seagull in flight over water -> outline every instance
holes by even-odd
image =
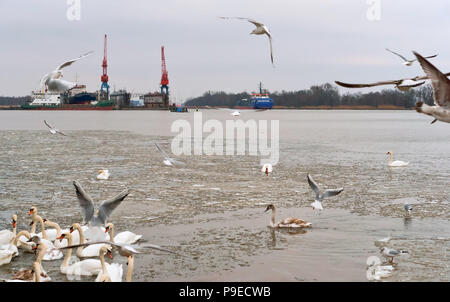
[[[323,210],[322,203],[323,199],[333,196],[337,195],[343,191],[344,190],[343,188],[333,189],[327,189],[322,195],[318,186],[318,185],[313,179],[309,173],[307,177],[309,185],[315,194],[315,199],[314,203],[311,204],[314,211],[314,209]]]
[[[91,51],[76,58],[65,62],[60,65],[54,70],[47,74],[42,77],[40,84],[40,88],[45,91],[58,92],[64,92],[76,86],[76,83],[66,81],[61,79],[63,77],[62,70],[64,68],[71,65],[73,63],[94,53]]]
[[[50,129],[50,133],[55,134],[57,133],[62,135],[65,136],[66,136],[65,134],[61,132],[57,129],[52,126],[45,120],[44,121],[45,125]]]
[[[386,50],[400,57],[404,62],[403,64],[406,66],[410,66],[418,59],[409,60],[407,59],[403,56],[387,48],[386,49]],[[433,58],[437,56],[439,54],[435,54],[435,55],[424,57],[427,58]]]
[[[155,143],[155,145],[157,148],[163,155],[165,159],[163,162],[167,165],[169,166],[173,166],[174,164],[179,165],[185,165],[185,163],[180,161],[178,161],[168,156],[166,152],[160,147],[158,143]]]
[[[273,59],[272,40],[272,36],[268,28],[264,24],[254,20],[248,18],[238,17],[220,17],[218,18],[225,19],[232,19],[245,20],[255,25],[257,27],[249,34],[262,35],[264,34],[268,36],[270,47],[270,53],[272,65],[273,65]]]
[[[449,73],[444,74],[440,71],[426,59],[416,52],[413,52],[420,64],[422,68],[427,76],[431,81],[433,92],[434,106],[430,106],[426,104],[421,101],[416,103],[416,112],[423,113],[431,116],[435,118],[431,123],[437,122],[437,120],[445,122],[450,123],[450,80],[448,79]]]

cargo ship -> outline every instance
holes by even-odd
[[[250,100],[246,99],[241,99],[238,103],[234,108],[239,109],[270,109],[272,108],[274,103],[272,99],[267,91],[262,89],[262,85],[260,82],[259,89],[259,93],[252,93],[251,96]]]
[[[85,92],[79,92],[72,96],[67,94],[51,93],[46,93],[34,91],[31,95],[31,102],[27,104],[22,105],[20,109],[29,110],[111,110],[115,109],[115,105],[114,101],[107,100],[95,101],[95,95]],[[65,102],[62,100],[68,100]]]

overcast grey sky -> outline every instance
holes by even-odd
[[[381,21],[369,21],[366,15],[371,6],[364,0],[229,0],[225,1],[207,0],[176,0],[154,1],[124,0],[81,0],[81,20],[69,21],[66,16],[69,6],[66,0],[0,0],[1,69],[0,74],[0,95],[27,95],[38,87],[41,77],[63,62],[91,50],[96,53],[63,70],[65,80],[74,80],[77,73],[80,84],[86,84],[89,91],[99,90],[103,52],[103,35],[108,33],[108,58],[110,85],[134,92],[158,91],[161,74],[160,47],[165,46],[171,93],[179,102],[208,90],[234,92],[255,90],[260,80],[269,91],[296,90],[336,80],[352,82],[367,82],[419,75],[424,74],[419,66],[404,67],[399,58],[387,52],[386,47],[412,58],[411,49],[425,55],[438,52],[439,56],[431,61],[444,72],[450,72],[450,0],[421,1],[417,0],[381,0]],[[249,35],[255,26],[245,21],[217,19],[218,16],[237,16],[251,18],[265,23],[272,32],[275,69],[271,64],[267,37]],[[351,91],[342,87],[339,91]]]

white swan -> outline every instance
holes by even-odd
[[[67,239],[61,240],[63,241],[56,239],[56,238],[60,237],[63,232],[69,232],[69,229],[61,230],[60,226],[56,223],[48,220],[44,218],[43,220],[45,226],[52,228],[56,231],[56,233],[54,241],[54,245],[57,249],[58,248],[64,247],[68,245],[68,243]],[[47,234],[50,233],[51,230],[46,230]]]
[[[261,172],[263,172],[267,175],[273,171],[273,169],[271,164],[267,163],[268,164],[264,164],[261,170]]]
[[[0,249],[0,266],[10,263],[14,254],[14,251],[13,251],[6,249]]]
[[[129,231],[125,231],[121,232],[116,235],[114,235],[114,224],[109,222],[106,226],[105,232],[110,232],[110,241],[114,243],[128,244],[132,244],[136,242],[141,239],[143,235],[138,235],[134,233]]]
[[[270,222],[270,226],[273,228],[299,228],[310,227],[313,225],[312,224],[303,220],[293,217],[291,217],[284,219],[277,223],[275,223],[275,218],[276,210],[274,205],[270,204],[271,205],[268,205],[265,211],[266,212],[270,210],[272,210],[272,214]]]
[[[34,242],[30,242],[27,240],[31,239],[31,235],[28,231],[24,230],[21,230],[16,236],[13,242],[13,244],[17,247],[22,249],[27,252],[31,253],[33,252],[33,248],[35,245],[35,243]]]
[[[4,230],[0,231],[0,246],[9,244],[15,239],[16,235],[16,231],[17,215],[13,214],[15,215],[12,215],[12,225],[13,229],[12,231],[8,230]]]
[[[406,166],[410,163],[409,162],[397,161],[393,161],[393,153],[390,151],[389,151],[385,154],[388,155],[389,155],[389,162],[388,166],[393,167],[401,167]]]
[[[73,249],[69,248],[63,261],[60,267],[60,272],[67,275],[72,276],[91,276],[99,273],[102,269],[102,265],[99,259],[88,259],[76,262],[70,265],[69,264],[69,260],[71,260],[72,250]],[[67,238],[68,242],[68,246],[72,246],[72,237],[70,233],[64,233],[57,239],[61,240]]]
[[[100,250],[100,254],[99,255],[102,266],[102,270],[99,272],[95,281],[98,282],[121,282],[122,280],[123,271],[122,264],[114,263],[107,265],[107,263],[105,263],[104,256],[106,253],[112,260],[111,247],[112,246],[107,245],[103,245]]]
[[[97,179],[102,180],[107,180],[109,178],[110,174],[108,170],[106,169],[102,169],[98,171]]]
[[[24,281],[47,282],[52,280],[45,271],[42,266],[42,261],[47,249],[44,242],[42,242],[32,248],[37,250],[38,254],[36,260],[33,264],[33,269],[28,269],[22,270],[16,273],[11,280],[5,280],[11,282]]]
[[[52,241],[48,238],[45,228],[43,220],[39,215],[35,215],[35,220],[39,221],[41,226],[42,231],[40,236],[37,234],[33,235],[32,233],[31,236],[32,236],[30,240],[38,244],[41,242],[45,243],[47,250],[43,258],[43,260],[47,261],[60,259],[64,256],[62,251],[56,248]],[[55,235],[55,239],[56,241],[56,237]]]
[[[78,247],[76,251],[76,256],[80,258],[98,257],[99,255],[100,250],[103,245],[101,244],[97,244],[93,245],[90,245],[86,247],[82,247],[82,246]],[[77,230],[79,234],[79,244],[81,244],[85,243],[85,240],[83,231],[80,224],[78,223],[73,223],[70,229],[70,232]]]

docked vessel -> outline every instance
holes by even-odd
[[[34,91],[36,92],[32,92],[31,98],[31,102],[27,104],[21,106],[21,109],[30,110],[113,110],[115,106],[113,101],[105,100],[107,101],[90,101],[92,98],[88,96],[89,100],[81,101],[79,99],[73,103],[65,103],[61,100],[66,98],[63,95],[55,93],[48,93],[38,92]],[[84,93],[85,92],[81,92],[82,96],[79,98],[83,99],[85,98]],[[79,94],[74,95],[78,96]]]
[[[267,90],[263,90],[262,88],[262,84],[260,82],[259,89],[259,93],[252,93],[251,96],[250,100],[248,99],[241,99],[235,107],[237,109],[270,109],[272,108],[274,103]]]

